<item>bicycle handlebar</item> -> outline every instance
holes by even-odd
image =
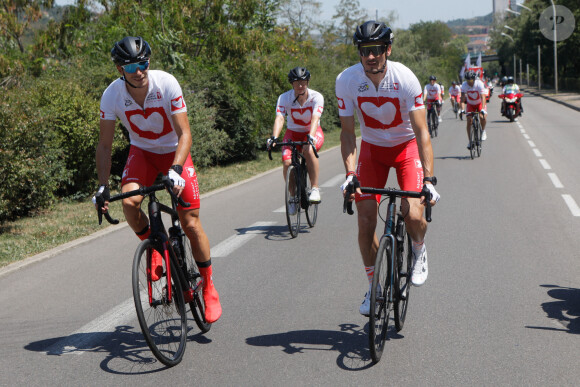
[[[290,146],[294,148],[297,146],[304,145],[312,145],[310,142],[306,141],[290,141],[286,142],[283,142],[275,143],[276,145],[281,146]],[[272,145],[268,150],[268,155],[270,160],[273,160],[271,153],[273,149]],[[320,158],[316,150],[316,146],[312,146],[312,149],[316,158]]]
[[[431,222],[431,212],[432,208],[431,203],[431,193],[428,188],[424,184],[422,191],[404,191],[391,188],[381,188],[383,189],[368,187],[360,187],[362,193],[366,193],[384,195],[391,197],[405,197],[418,198],[425,197],[425,206],[426,204],[425,214],[427,222]],[[343,204],[343,213],[346,212],[350,215],[354,214],[352,207],[352,201],[350,201],[350,195],[355,192],[354,185],[351,181],[347,186]]]
[[[174,201],[178,203],[183,207],[189,207],[191,203],[184,202],[182,198],[176,196],[172,189],[173,187],[173,183],[166,175],[161,178],[162,183],[147,187],[141,187],[138,189],[112,196],[109,200],[109,203],[130,197],[139,195],[144,196],[150,193],[166,189],[172,198],[172,202]],[[111,217],[108,211],[102,212],[101,209],[104,205],[105,201],[101,194],[95,196],[99,223],[100,226],[102,222],[102,216],[104,215],[107,221],[112,224],[118,224],[119,220]]]

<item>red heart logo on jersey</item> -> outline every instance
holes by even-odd
[[[125,112],[127,119],[128,120],[132,130],[139,136],[148,139],[157,139],[169,133],[173,130],[163,107],[155,107],[151,108],[148,108],[144,110],[140,109]]]
[[[291,116],[294,122],[298,125],[302,126],[306,126],[310,125],[311,120],[312,116],[312,107],[305,107],[307,108],[299,109],[291,109]]]
[[[359,108],[362,114],[365,126],[374,129],[387,129],[398,126],[403,122],[400,107],[400,103],[398,98],[382,97],[358,97],[357,99]]]

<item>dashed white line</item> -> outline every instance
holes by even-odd
[[[520,126],[520,131],[521,133],[525,133],[525,129],[524,128]]]
[[[551,167],[548,162],[544,159],[539,159],[540,164],[541,164],[544,169],[549,170],[551,169]]]
[[[530,147],[535,148],[536,146],[534,142],[530,140],[528,140],[528,145],[529,143]]]
[[[562,194],[562,196],[573,216],[578,217],[580,216],[580,208],[572,197],[571,195],[566,194]]]
[[[268,227],[277,223],[277,222],[266,221],[264,222],[257,222],[246,228],[241,230],[240,234],[233,235],[212,248],[211,249],[211,257],[225,257],[235,250],[251,240],[256,236],[260,234],[263,234]]]
[[[548,175],[550,178],[555,188],[561,188],[565,187],[563,185],[556,174],[554,173],[548,173]]]
[[[538,150],[540,149],[534,148],[533,150],[534,154],[538,157],[542,157],[542,153]]]
[[[529,135],[524,133],[523,136],[526,140],[529,140],[530,139]]]

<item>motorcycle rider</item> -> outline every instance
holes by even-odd
[[[519,86],[514,82],[514,80],[513,76],[508,76],[510,77],[507,77],[506,83],[503,89],[503,93],[504,95],[512,93],[515,94],[521,93],[520,92]],[[521,102],[521,98],[517,98],[517,102],[519,106],[520,116],[522,112],[523,114],[523,107]],[[505,99],[502,101],[501,110],[501,114],[503,115],[505,111],[506,104]]]

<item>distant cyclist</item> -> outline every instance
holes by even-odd
[[[440,84],[436,83],[437,79],[435,75],[431,75],[429,78],[429,83],[425,85],[423,95],[425,102],[429,104],[430,103],[434,104],[437,110],[437,114],[439,118],[439,122],[442,122],[441,113],[441,106],[443,98],[443,93],[442,88]]]
[[[129,132],[131,146],[122,176],[121,187],[122,192],[132,191],[144,186],[151,186],[159,173],[166,174],[173,183],[173,191],[191,206],[186,208],[178,206],[178,214],[184,231],[191,243],[194,258],[203,278],[203,294],[206,320],[211,323],[218,320],[222,312],[218,294],[213,284],[209,241],[200,221],[200,198],[196,173],[190,154],[192,141],[186,106],[181,88],[176,78],[162,70],[149,70],[151,51],[150,45],[141,37],[126,37],[114,45],[111,51],[112,58],[120,77],[111,83],[102,95],[100,109],[100,134],[96,154],[97,171],[100,186],[96,195],[102,196],[105,201],[102,211],[108,211],[110,194],[108,184],[111,166],[111,153],[117,117]],[[144,196],[133,196],[122,201],[124,215],[130,227],[141,240],[147,239],[151,232],[147,216],[141,207]],[[162,270],[162,255],[153,249],[151,277],[154,281],[159,280]]]
[[[465,73],[465,80],[461,87],[462,96],[461,97],[462,110],[461,114],[465,113],[467,108],[467,112],[471,112],[480,111],[480,120],[482,128],[482,140],[487,140],[487,135],[485,130],[486,124],[486,118],[487,114],[486,109],[486,98],[487,91],[486,87],[482,81],[478,79],[475,72],[470,70]],[[469,141],[471,122],[472,124],[472,118],[469,114],[467,117],[467,125],[468,149],[471,149],[471,142]]]
[[[305,146],[303,152],[307,162],[308,173],[310,177],[312,189],[309,196],[309,202],[314,203],[321,203],[318,180],[319,174],[319,162],[310,146],[315,146],[317,151],[321,149],[324,141],[324,135],[319,121],[324,109],[324,97],[318,92],[308,88],[309,81],[311,74],[306,68],[296,67],[289,71],[288,80],[292,85],[292,89],[280,95],[277,102],[275,119],[271,138],[266,141],[268,149],[276,145],[277,140],[283,128],[286,116],[288,117],[287,128],[282,142],[295,141],[308,141],[310,145]],[[286,179],[286,172],[291,163],[291,147],[284,147],[282,152],[283,168],[283,175]]]
[[[432,205],[440,199],[434,187],[436,180],[433,174],[433,153],[425,115],[420,83],[414,73],[407,67],[400,63],[387,60],[392,48],[393,34],[391,29],[381,22],[367,21],[357,27],[352,40],[358,49],[360,62],[344,70],[336,79],[336,93],[341,124],[341,150],[346,173],[346,180],[341,187],[345,195],[345,189],[350,182],[369,187],[384,188],[391,168],[395,169],[399,185],[402,190],[420,191],[425,184],[432,194]],[[369,289],[359,309],[360,313],[368,316],[370,308],[370,293],[376,255],[379,243],[375,232],[380,195],[363,194],[359,191],[350,197],[356,201],[358,221],[358,243],[369,284]],[[427,252],[424,239],[427,229],[427,222],[423,216],[425,205],[420,199],[404,198],[401,204],[408,232],[412,238],[413,268],[411,279],[412,285],[421,286],[426,281],[428,274]],[[355,130],[355,111],[358,118],[362,138],[359,155],[357,153],[357,138]]]
[[[461,98],[461,87],[457,85],[457,81],[452,81],[452,85],[449,89],[450,100],[452,105],[455,109],[460,110]]]

